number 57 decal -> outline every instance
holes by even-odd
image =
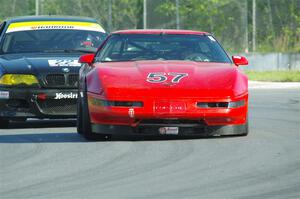
[[[149,73],[147,77],[147,81],[151,83],[161,83],[167,81],[170,76],[172,77],[171,83],[179,83],[181,79],[188,76],[188,74],[186,73],[178,73],[172,72],[168,73],[160,72],[155,72],[153,73]]]

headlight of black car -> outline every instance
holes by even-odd
[[[38,81],[36,77],[34,75],[28,74],[3,74],[0,78],[0,86],[33,86],[37,86],[38,85]]]

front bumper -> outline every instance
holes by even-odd
[[[107,106],[103,106],[93,103],[94,98],[101,99],[101,97],[92,93],[88,93],[88,103],[93,132],[107,132],[109,129],[114,130],[118,125],[122,130],[118,130],[115,132],[128,132],[129,134],[139,132],[147,133],[148,129],[152,132],[156,132],[161,127],[178,127],[180,132],[184,134],[188,134],[191,132],[198,132],[211,127],[215,128],[214,132],[219,128],[223,128],[223,126],[227,126],[227,128],[238,129],[240,133],[239,127],[244,128],[247,122],[248,102],[248,93],[233,98],[199,99],[194,98],[190,99],[171,99],[163,98],[131,99],[131,101],[143,101],[143,107],[127,107]],[[205,108],[197,106],[197,103],[202,102],[236,102],[241,101],[245,101],[243,105],[238,107],[230,108],[217,107],[213,108]],[[236,130],[232,130],[232,134],[236,134]]]
[[[241,125],[212,126],[200,125],[191,127],[183,126],[179,126],[176,134],[171,134],[163,133],[160,131],[166,127],[155,126],[149,127],[141,126],[133,127],[125,125],[113,125],[95,124],[91,124],[91,128],[93,133],[98,134],[121,135],[141,135],[145,136],[150,135],[162,136],[160,135],[167,136],[165,135],[172,136],[213,136],[234,135],[238,135],[247,134],[248,123]],[[169,125],[164,125],[167,126]]]
[[[0,117],[11,119],[16,118],[71,118],[76,116],[77,89],[47,89],[25,88],[4,88],[0,87]]]

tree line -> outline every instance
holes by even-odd
[[[145,0],[44,0],[39,0],[39,14],[44,15],[67,15],[86,16],[96,18],[103,26],[106,30],[111,31],[122,29],[143,28],[144,1],[146,4],[147,28],[175,28],[199,30],[210,32],[216,36],[230,52],[253,51],[253,25],[255,25],[256,51],[261,52],[300,52],[300,0]],[[36,14],[36,0],[0,0],[0,20],[10,17]],[[256,15],[256,19],[254,24],[253,17],[254,10]],[[255,9],[253,9],[253,1],[255,1]]]

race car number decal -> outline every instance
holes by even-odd
[[[78,60],[48,60],[49,66],[64,66],[77,67],[81,66],[81,63],[78,62]]]
[[[183,78],[188,76],[188,74],[186,73],[178,73],[172,72],[168,73],[160,72],[155,72],[153,73],[149,73],[147,77],[147,81],[151,83],[161,83],[166,81],[170,78],[172,78],[171,81],[173,83],[179,83]]]

